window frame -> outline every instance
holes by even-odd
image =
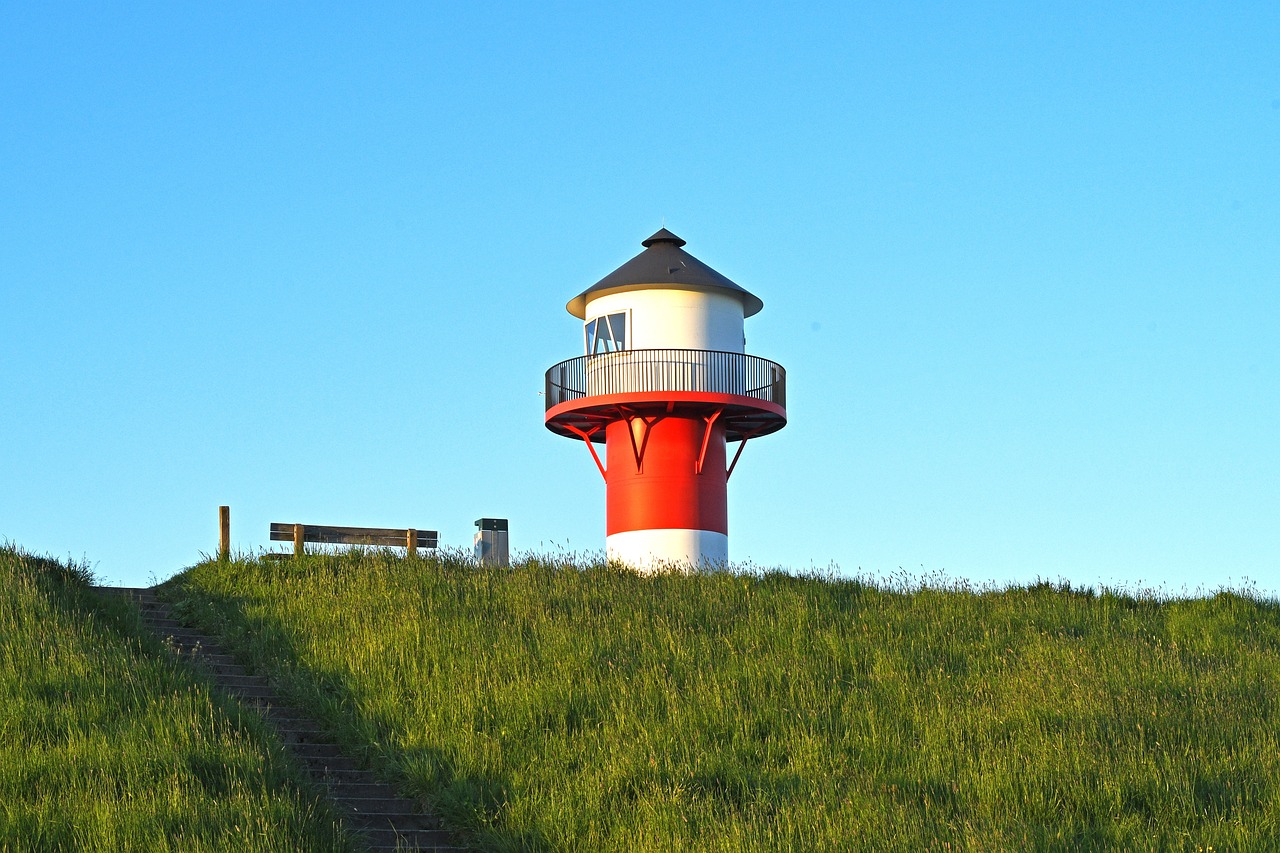
[[[584,324],[584,345],[586,354],[590,356],[621,352],[630,349],[632,318],[630,308],[617,311],[611,311],[589,318]],[[615,325],[619,316],[622,320],[621,337],[620,343]],[[600,337],[600,321],[603,321],[608,332],[608,337]],[[604,342],[604,349],[600,348]]]

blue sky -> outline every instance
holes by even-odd
[[[688,241],[687,250],[763,298],[765,310],[747,322],[748,349],[789,369],[789,427],[748,446],[730,484],[730,554],[758,565],[882,575],[940,573],[981,583],[1052,579],[1194,591],[1246,583],[1280,590],[1280,5],[833,4],[826,6],[555,4],[310,4],[7,4],[0,18],[0,536],[37,552],[88,559],[109,583],[163,579],[216,547],[216,506],[230,504],[237,548],[265,547],[270,521],[439,528],[445,544],[469,547],[475,517],[509,516],[513,549],[602,549],[604,486],[584,448],[542,427],[542,373],[580,351],[582,331],[563,303],[640,250],[639,241],[664,224]]]

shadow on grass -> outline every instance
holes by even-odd
[[[316,791],[300,790],[300,779],[274,759],[260,721],[218,691],[202,675],[170,659],[161,641],[146,627],[135,602],[94,589],[87,569],[45,558],[20,555],[53,626],[47,642],[59,644],[57,664],[31,667],[22,677],[26,705],[18,722],[21,741],[39,742],[39,754],[61,756],[66,766],[51,774],[38,762],[7,769],[11,779],[33,774],[25,789],[44,793],[5,804],[0,820],[0,839],[19,840],[18,849],[73,849],[111,842],[144,849],[164,837],[225,838],[234,828],[224,815],[201,810],[190,812],[148,794],[179,776],[186,801],[211,804],[245,790],[294,800],[298,816],[316,815],[316,835],[302,839],[313,844],[338,845],[333,818]],[[76,806],[93,812],[95,797],[121,799],[114,829],[88,825]],[[164,715],[173,709],[192,714],[189,695],[208,695],[214,716],[199,710],[184,723]],[[257,754],[217,749],[233,740],[219,738],[218,730],[255,744]],[[188,741],[192,723],[207,730]],[[278,794],[284,782],[293,782],[291,794]],[[281,833],[296,835],[300,827],[287,826]],[[126,843],[111,832],[131,832]],[[50,799],[61,802],[55,809],[46,807]],[[266,820],[266,811],[252,817]]]
[[[424,746],[392,751],[393,728],[386,720],[360,715],[356,697],[338,673],[313,670],[302,665],[295,645],[278,621],[248,614],[245,597],[185,589],[180,584],[168,585],[165,593],[182,617],[221,642],[250,672],[274,678],[279,693],[298,707],[306,709],[350,755],[359,756],[381,781],[391,785],[404,796],[419,801],[463,842],[484,850],[550,850],[554,846],[537,831],[517,831],[502,825],[502,806],[510,786],[508,777],[500,774],[460,774],[445,751]]]

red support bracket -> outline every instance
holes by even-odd
[[[703,467],[711,433],[714,424],[723,413],[723,409],[716,409],[711,415],[703,417],[706,423],[700,450],[695,468],[697,474],[701,474]]]
[[[726,480],[730,478],[741,454],[747,442],[748,438],[744,437],[740,443],[739,446],[727,471]]]
[[[589,437],[599,430],[599,426],[594,427],[589,431],[584,431],[570,424],[565,424],[565,427],[582,438],[604,480],[607,482],[607,474],[606,470],[594,448],[594,447]]]
[[[748,440],[756,435],[758,431],[753,431],[749,433],[743,433],[742,439],[730,465],[727,471],[726,480],[730,478],[737,463],[745,447]]]
[[[620,414],[628,421],[628,433],[630,438],[636,465],[637,472],[641,472],[644,457],[651,430],[658,422],[664,419],[667,415],[659,415],[650,419],[619,407]],[[637,421],[643,425],[641,438],[639,444],[637,444],[635,425]]]

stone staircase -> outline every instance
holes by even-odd
[[[120,596],[136,603],[145,624],[172,649],[176,656],[202,669],[216,686],[260,714],[275,731],[296,765],[302,767],[329,796],[352,839],[369,851],[460,851],[469,849],[441,828],[435,818],[422,812],[416,802],[400,796],[393,787],[377,781],[373,774],[331,741],[316,719],[283,700],[265,677],[249,674],[218,646],[215,640],[173,618],[167,605],[149,589],[100,587],[100,594]]]

